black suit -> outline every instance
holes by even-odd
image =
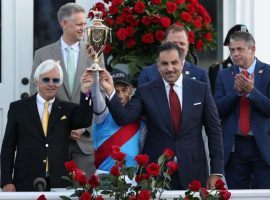
[[[208,169],[206,155],[201,131],[204,124],[208,138],[208,142],[211,162],[210,163],[210,170],[211,174],[223,174],[223,148],[221,132],[217,110],[208,85],[183,76],[183,96],[181,126],[179,133],[175,135],[173,128],[168,100],[165,89],[164,83],[161,77],[153,81],[143,85],[137,89],[135,94],[131,99],[124,109],[117,95],[114,95],[110,102],[108,100],[108,106],[115,121],[120,125],[124,125],[139,119],[143,114],[147,119],[146,124],[148,130],[144,146],[143,152],[149,155],[151,161],[156,161],[165,148],[170,148],[176,153],[177,161],[180,165],[179,172],[179,176],[181,183],[181,188],[177,187],[172,180],[172,189],[181,189],[188,188],[188,184],[195,178],[205,184],[209,174]]]
[[[60,177],[67,174],[63,163],[68,160],[68,148],[70,137],[70,133],[71,129],[75,129],[90,126],[92,119],[92,109],[82,95],[80,105],[63,101],[56,98],[52,106],[48,124],[47,138],[44,134],[41,121],[38,111],[36,101],[36,94],[28,99],[16,101],[10,104],[8,115],[8,120],[7,124],[1,152],[1,175],[2,173],[1,187],[7,184],[13,183],[15,186],[17,191],[34,191],[33,182],[36,177],[45,177],[46,171],[46,159],[48,156],[49,166],[49,170],[50,184],[52,188],[59,187],[65,187],[67,183]],[[13,169],[15,174],[12,176]]]

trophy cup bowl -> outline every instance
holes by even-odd
[[[102,12],[100,11],[89,11],[94,13],[93,21],[93,25],[86,27],[86,39],[88,44],[92,46],[95,52],[93,61],[91,66],[87,68],[87,70],[94,71],[100,71],[104,70],[100,67],[99,62],[99,57],[103,50],[104,50],[107,40],[108,34],[110,30],[111,29],[103,24],[102,23]]]

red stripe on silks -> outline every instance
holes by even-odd
[[[116,132],[107,140],[95,151],[95,159],[94,163],[96,168],[98,168],[103,161],[112,154],[112,146],[118,146],[120,147],[124,144],[131,138],[136,134],[139,129],[140,125],[139,121],[137,121],[130,124],[123,126]]]

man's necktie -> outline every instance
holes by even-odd
[[[44,102],[44,107],[42,119],[42,125],[45,137],[47,136],[47,132],[49,117],[49,102],[47,101]],[[48,171],[48,158],[46,158],[46,174]]]
[[[180,129],[181,117],[181,105],[178,97],[173,88],[174,84],[170,84],[169,98],[171,114],[174,128],[176,134],[178,133]]]
[[[49,108],[48,110],[49,106],[49,102],[47,101],[44,102],[44,107],[42,119],[42,125],[45,137],[46,136],[47,136],[48,121],[49,119]]]
[[[246,93],[244,92],[241,97],[240,100],[240,117],[239,122],[240,130],[243,135],[248,135],[248,134],[250,130],[250,103],[247,97],[246,98]],[[249,78],[249,74],[246,70],[244,73],[247,78]]]
[[[75,77],[75,66],[74,55],[74,51],[71,47],[67,47],[66,49],[67,53],[67,68],[68,80],[71,93],[72,92],[73,92],[74,81]]]

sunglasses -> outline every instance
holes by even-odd
[[[48,84],[52,79],[52,83],[55,84],[59,84],[60,83],[60,79],[58,78],[52,78],[44,77],[41,79],[43,83]]]

